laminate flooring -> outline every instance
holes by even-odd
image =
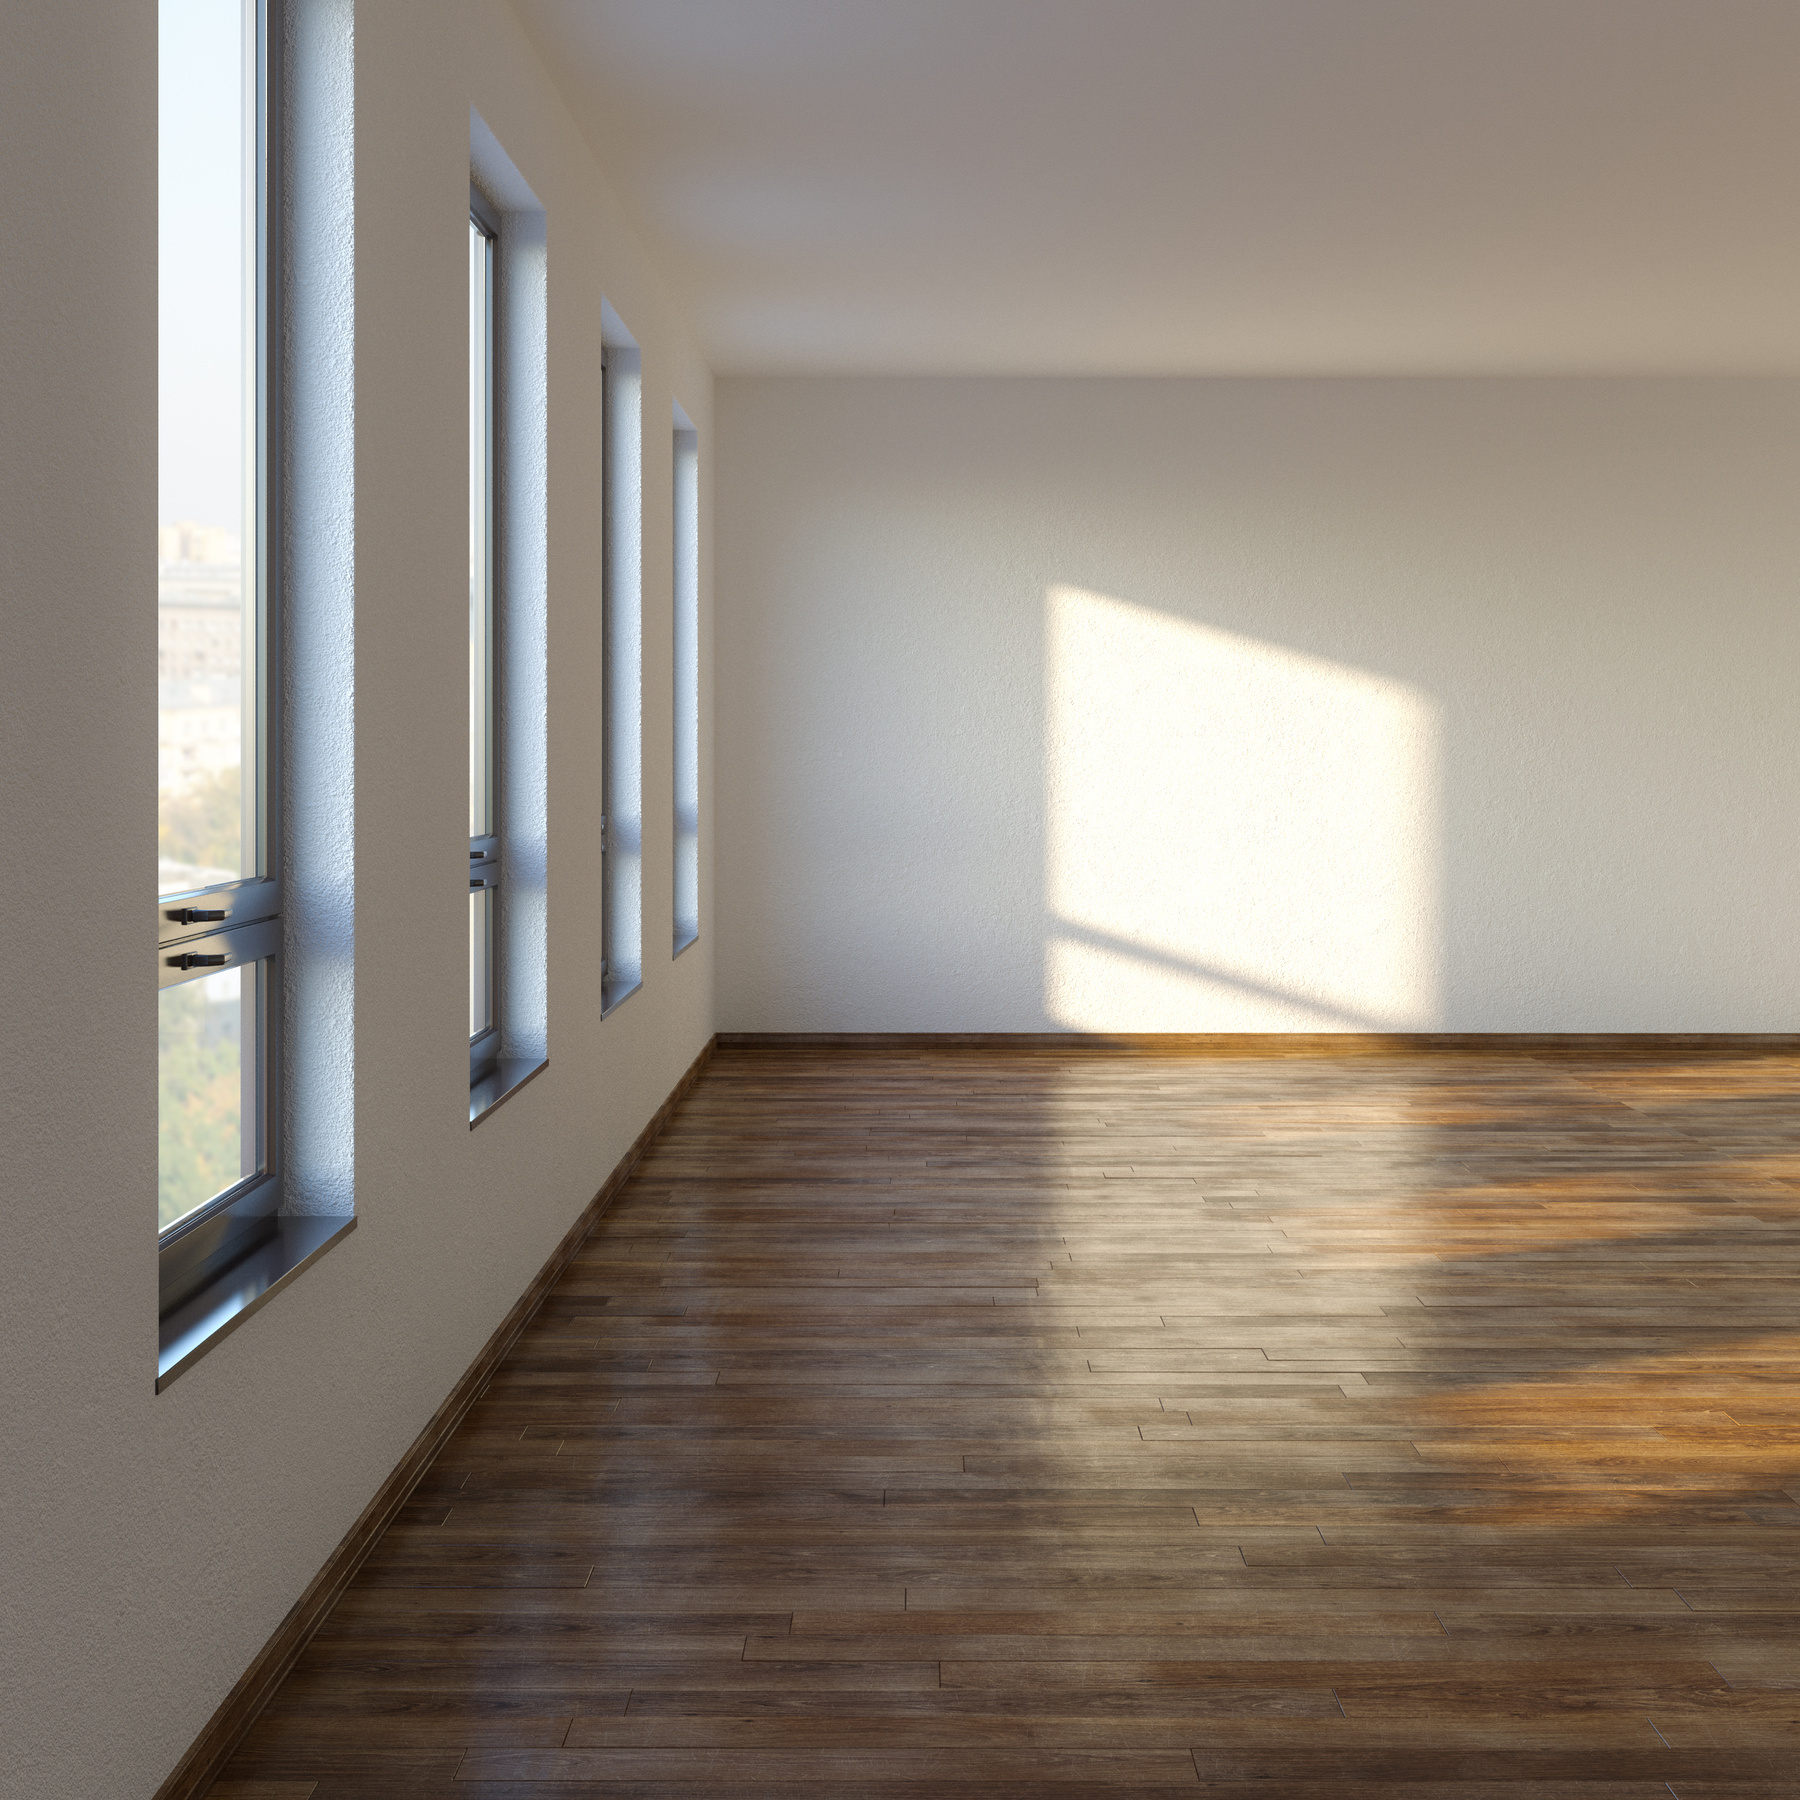
[[[1014,1050],[721,1049],[213,1788],[214,1800],[708,1800],[724,1796],[934,1800],[1212,1795],[1309,1800],[1714,1800],[1800,1794],[1800,1068],[1792,1057],[1432,1053],[1244,1058]]]

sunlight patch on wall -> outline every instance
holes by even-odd
[[[1438,840],[1438,730],[1435,704],[1404,683],[1069,585],[1047,591],[1046,654],[1047,905],[1045,1011],[1069,1029],[1136,1032],[1431,1029],[1441,1019]]]

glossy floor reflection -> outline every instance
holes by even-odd
[[[1800,1792],[1800,1063],[1768,1054],[1662,1059],[1513,1053],[1225,1058],[1017,1051],[722,1050],[212,1792],[291,1800],[617,1796],[1259,1795],[1713,1800]]]

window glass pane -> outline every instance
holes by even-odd
[[[698,836],[699,832],[698,555],[698,440],[694,429],[678,425],[674,433],[673,656],[674,680],[674,946],[677,951],[699,936]]]
[[[253,334],[247,329],[254,285],[248,252],[249,152],[254,141],[245,0],[161,0],[159,39],[159,893],[177,892],[255,873],[254,833],[244,828],[253,762],[244,751],[253,720],[244,682],[255,653],[247,612],[253,512],[248,503],[252,462],[246,453],[254,423]]]
[[[470,981],[470,1005],[469,1028],[471,1040],[493,1024],[491,947],[493,894],[491,889],[479,889],[470,893],[469,973]]]
[[[159,989],[159,1231],[168,1228],[255,1169],[254,1129],[245,1131],[243,1095],[245,1070],[244,1053],[255,1002],[255,969],[233,968]]]
[[[469,395],[470,458],[469,581],[470,836],[482,836],[491,833],[491,666],[492,622],[489,533],[491,508],[492,422],[491,391],[491,241],[471,218],[469,229],[470,390]]]
[[[641,354],[634,343],[608,339],[604,348],[602,477],[604,545],[601,809],[606,819],[602,891],[603,1012],[640,984],[642,973],[642,755],[642,620],[643,430]]]

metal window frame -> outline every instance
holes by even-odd
[[[643,987],[643,721],[644,671],[642,623],[644,497],[642,351],[620,324],[619,340],[603,342],[601,364],[601,517],[602,521],[600,731],[602,750],[600,781],[600,889],[601,1017],[605,1018]],[[622,676],[634,683],[638,744],[629,764],[636,774],[635,793],[627,784],[626,759],[615,753],[623,699],[617,688]],[[621,866],[634,849],[637,863],[636,920],[622,890]],[[622,541],[630,545],[633,575],[621,587],[618,559]],[[621,619],[636,616],[635,642],[624,642]],[[625,482],[635,474],[633,505],[626,504]]]
[[[613,893],[615,838],[613,827],[615,767],[611,748],[614,707],[611,695],[615,602],[612,560],[616,484],[619,480],[614,428],[616,368],[611,346],[603,343],[601,355],[601,531],[600,633],[601,651],[599,726],[601,749],[599,843],[601,877],[599,894],[602,995],[602,1018],[607,1013],[617,958],[614,945],[615,909]]]
[[[243,1050],[255,1060],[255,1104],[245,1122],[255,1147],[256,1170],[159,1234],[159,1311],[165,1318],[236,1261],[273,1236],[280,1194],[279,1115],[275,1108],[280,1053],[280,920],[271,918],[225,931],[208,932],[159,946],[159,990],[239,966],[256,984],[253,1037]]]
[[[700,939],[700,870],[699,741],[700,623],[699,614],[700,456],[699,433],[677,406],[672,433],[672,755],[673,957],[678,957]],[[691,845],[692,910],[684,913],[684,845]],[[691,816],[684,815],[683,773],[692,778]]]
[[[244,785],[245,833],[255,872],[232,883],[157,897],[156,937],[158,990],[236,965],[252,971],[256,986],[252,1089],[244,1125],[254,1134],[257,1169],[158,1234],[159,1313],[165,1325],[211,1281],[274,1236],[280,1200],[281,884],[279,877],[279,547],[281,535],[280,343],[281,237],[279,212],[281,59],[280,0],[245,0],[246,85],[255,109],[245,221],[254,274],[248,304],[247,384],[253,397],[246,426],[246,473],[252,542],[242,568],[253,589],[247,612],[255,650],[243,658],[244,704],[253,717],[249,745],[255,768]]]
[[[503,983],[499,908],[504,824],[499,805],[498,665],[500,644],[496,544],[497,528],[497,474],[502,445],[498,419],[500,216],[472,180],[469,192],[469,219],[487,243],[483,386],[485,391],[484,467],[481,482],[483,580],[485,589],[485,765],[479,778],[486,784],[485,832],[469,837],[469,893],[488,892],[486,961],[489,996],[487,1028],[469,1036],[470,1091],[491,1080],[500,1061]],[[476,779],[471,745],[471,778]]]

